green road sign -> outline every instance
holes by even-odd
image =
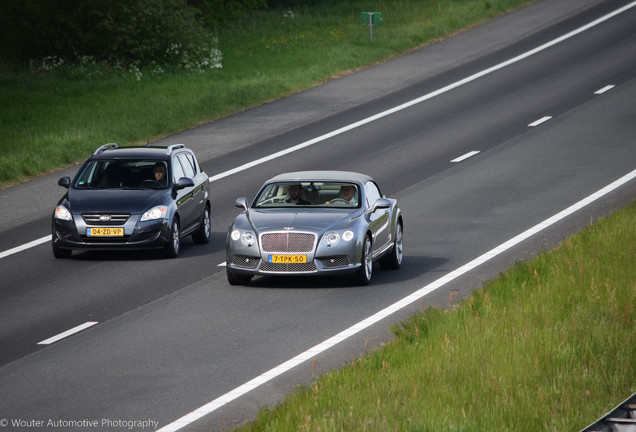
[[[382,13],[378,12],[362,12],[361,15],[361,24],[372,26],[376,26],[381,25],[382,21]]]
[[[370,42],[373,42],[373,27],[376,26],[381,25],[382,21],[382,14],[379,12],[361,12],[361,24],[369,26],[370,36]]]

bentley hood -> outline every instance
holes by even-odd
[[[354,218],[360,211],[355,211],[336,209],[307,209],[291,211],[287,209],[270,209],[266,211],[251,209],[248,217],[254,229],[259,232],[265,231],[286,229],[315,231],[318,232],[326,230],[339,223]]]

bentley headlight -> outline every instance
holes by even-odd
[[[240,231],[235,229],[236,230],[233,230],[231,234],[231,238],[233,241],[237,241],[240,239],[241,235]]]
[[[61,205],[58,205],[55,210],[55,218],[57,219],[69,221],[73,218],[71,214],[67,208]]]
[[[343,233],[342,238],[345,241],[350,241],[354,238],[354,234],[352,231],[348,230]]]
[[[249,247],[254,245],[256,241],[256,237],[255,237],[254,233],[253,233],[249,231],[245,231],[241,236],[241,241],[243,245]]]
[[[158,219],[165,218],[167,211],[167,207],[165,206],[157,206],[145,212],[141,218],[141,221],[155,220]]]
[[[340,241],[340,237],[338,233],[334,232],[331,232],[326,234],[323,238],[323,243],[328,247],[332,247],[336,246],[339,242]]]

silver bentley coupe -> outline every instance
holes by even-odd
[[[228,282],[232,285],[246,285],[256,275],[350,275],[357,284],[365,285],[371,282],[374,263],[378,261],[382,268],[397,269],[401,266],[403,255],[403,216],[396,199],[384,197],[376,183],[370,176],[357,173],[340,171],[305,171],[278,175],[264,184],[250,206],[246,198],[237,198],[235,205],[244,210],[229,227],[226,242],[226,268]]]

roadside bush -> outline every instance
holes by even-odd
[[[217,28],[225,25],[240,18],[246,13],[252,10],[266,9],[269,3],[264,0],[189,0],[189,3],[198,9],[210,26]]]
[[[77,63],[88,58],[98,63],[104,62],[116,65],[133,65],[139,68],[151,65],[176,65],[184,68],[199,69],[211,66],[220,54],[216,51],[216,42],[209,28],[205,26],[198,9],[183,0],[104,0],[97,2],[93,0],[5,0],[5,6],[0,18],[0,55],[5,63],[19,64],[31,69],[36,68],[42,59],[47,58],[59,63]]]

